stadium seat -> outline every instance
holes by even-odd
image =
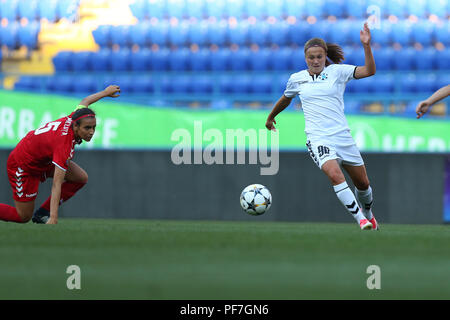
[[[435,84],[437,89],[441,88],[450,84],[450,74],[448,73],[439,73],[436,78],[436,82]]]
[[[69,62],[69,69],[76,72],[82,72],[91,71],[90,68],[91,52],[87,51],[82,51],[78,52],[74,52],[71,56],[71,58]]]
[[[326,0],[324,6],[324,14],[327,16],[334,16],[338,18],[339,19],[343,18],[346,14],[345,1],[343,0]]]
[[[147,0],[133,0],[129,5],[131,11],[134,16],[140,21],[144,20],[147,16],[148,10],[147,5],[150,5]]]
[[[259,48],[261,49],[251,51],[249,64],[250,66],[250,70],[255,71],[268,71],[270,68],[270,62],[272,59],[272,50],[268,48]]]
[[[197,94],[212,94],[214,89],[213,86],[214,81],[208,76],[202,75],[200,76],[196,76],[191,79],[191,84],[192,82],[191,89],[192,93]]]
[[[403,46],[409,46],[411,41],[411,25],[408,21],[402,20],[399,21],[399,22],[392,24],[392,32],[391,36],[393,42],[398,43]]]
[[[96,43],[101,47],[106,47],[110,46],[111,42],[110,35],[111,26],[107,25],[100,25],[96,29],[92,31],[92,34]]]
[[[176,46],[185,46],[187,43],[188,39],[189,25],[187,22],[183,21],[183,22],[177,24],[171,25],[169,30],[168,39],[170,44]]]
[[[349,58],[351,61],[351,63],[350,63],[345,60],[343,61],[347,64],[353,64],[351,65],[361,66],[365,64],[365,57],[364,50],[361,45],[360,47],[356,47],[350,52],[349,53]],[[344,58],[345,56],[346,52],[344,50]]]
[[[244,22],[245,21],[241,21],[234,25],[230,25],[228,28],[228,39],[230,43],[238,45],[246,45],[248,41],[248,36],[249,28],[248,23]]]
[[[268,43],[272,45],[285,46],[289,44],[289,25],[285,22],[283,21],[272,24],[270,24],[268,30]]]
[[[442,50],[438,50],[434,53],[436,54],[436,58],[435,62],[436,64],[436,68],[439,70],[450,70],[450,48],[446,48]]]
[[[97,84],[97,78],[93,75],[78,75],[77,74],[76,79],[77,80],[73,79],[75,84],[76,81],[76,85],[73,88],[73,92],[76,93],[87,95],[91,94],[95,92],[98,92],[99,88]]]
[[[28,0],[26,1],[18,1],[18,8],[17,6],[18,14],[19,18],[25,18],[29,20],[30,21],[37,19],[38,15],[37,2],[37,0]]]
[[[6,45],[9,49],[16,49],[19,40],[18,37],[19,23],[15,21],[11,23],[9,23],[5,26],[0,27],[0,32],[1,36],[0,37],[2,44],[2,45]]]
[[[429,21],[425,20],[426,21],[420,21],[412,25],[411,31],[412,41],[415,42],[419,43],[424,46],[429,46],[433,44],[435,40],[435,24]]]
[[[155,89],[154,84],[152,78],[146,75],[140,75],[133,77],[134,83],[133,81],[133,86],[130,88],[132,93],[145,93],[147,94],[154,93]]]
[[[419,93],[421,93],[432,94],[435,90],[439,89],[437,87],[437,78],[435,74],[431,73],[428,73],[424,74],[418,74],[416,75],[415,86],[415,91]]]
[[[232,58],[231,51],[227,48],[222,48],[222,49],[211,51],[211,70],[214,71],[226,71],[230,69],[230,62]]]
[[[111,62],[112,64],[111,55],[111,50],[106,48],[102,48],[97,52],[92,52],[90,56],[90,58],[88,62],[89,67],[88,68],[93,71],[99,71],[99,72],[112,70],[111,69]]]
[[[129,26],[125,25],[119,25],[117,26],[111,26],[110,33],[110,40],[112,45],[119,45],[122,49],[123,47],[127,47],[130,45],[129,38]]]
[[[153,51],[152,52],[152,58],[150,61],[150,67],[152,71],[165,71],[169,70],[169,57],[170,51],[165,48],[157,50]]]
[[[396,70],[402,70],[402,71],[415,69],[414,68],[414,56],[417,52],[413,48],[409,47],[401,50],[395,50],[393,54],[393,65]]]
[[[26,46],[29,50],[33,50],[37,48],[38,36],[38,35],[40,28],[40,23],[36,21],[33,21],[25,25],[18,28],[18,38],[19,46]]]
[[[117,85],[120,87],[121,91],[121,95],[122,97],[133,91],[134,86],[135,82],[134,77],[121,75],[122,76],[113,76],[107,75],[107,76],[103,78],[102,86],[100,87],[104,88],[110,85]]]
[[[427,1],[427,12],[431,15],[435,15],[440,18],[443,19],[447,17],[449,10],[449,1],[447,0],[437,0],[435,1]]]
[[[145,9],[147,10],[145,16],[150,19],[152,18],[163,19],[166,17],[167,13],[166,9],[167,9],[166,5],[166,1],[150,0],[144,0],[148,2],[146,7]]]
[[[278,19],[283,19],[284,17],[284,1],[282,0],[266,0],[266,12],[269,17],[274,17]]]
[[[272,54],[272,58],[270,62],[270,68],[275,71],[292,71],[291,65],[292,59],[292,49],[287,47],[283,48],[279,49],[273,50]],[[299,52],[302,49],[298,49]]]
[[[367,77],[369,78],[357,79],[351,80],[347,85],[349,89],[349,92],[360,93],[365,93],[372,92],[374,87],[373,83],[374,83],[373,77]]]
[[[203,0],[199,1],[200,0],[186,0],[186,14],[188,18],[204,19],[205,14],[204,6],[205,4]]]
[[[129,26],[129,34],[128,38],[131,45],[137,45],[142,48],[148,46],[150,42],[149,36],[151,27],[150,23],[146,21],[142,22],[140,22],[134,25]]]
[[[57,13],[56,9],[57,5],[57,0],[39,0],[38,3],[37,10],[37,14],[40,19],[46,19],[50,22],[55,22],[57,18]]]
[[[189,94],[192,90],[192,84],[191,77],[184,75],[176,75],[174,76],[170,76],[168,79],[169,83],[168,84],[166,79],[164,82],[163,89],[163,92],[178,94]]]
[[[436,49],[432,48],[425,48],[425,49],[417,51],[416,52],[414,56],[414,65],[415,69],[420,70],[431,70],[436,69]]]
[[[378,28],[372,28],[371,31],[372,39],[372,43],[381,45],[383,47],[389,46],[392,42],[391,35],[392,29],[391,24],[388,20],[384,20],[380,22],[380,27]]]
[[[137,71],[142,72],[149,71],[150,69],[150,62],[152,59],[152,53],[148,48],[144,48],[132,53],[131,56],[130,67],[132,71]]]
[[[413,73],[405,73],[407,74],[403,74],[399,81],[398,85],[401,93],[414,93],[416,90],[416,75]]]
[[[259,20],[263,20],[268,14],[266,10],[265,0],[254,0],[250,1],[245,1],[245,9],[244,7],[245,12],[248,17],[254,17]]]
[[[248,40],[250,44],[255,44],[259,46],[266,46],[268,43],[269,26],[267,22],[259,21],[257,22],[249,25],[248,34]]]
[[[363,28],[364,22],[366,21],[362,20],[355,20],[350,23],[348,38],[347,44],[352,45],[361,45],[360,36],[360,32]]]
[[[367,6],[365,2],[364,1],[356,0],[346,0],[345,3],[345,11],[347,15],[357,19],[362,19],[366,18],[367,14],[366,13]]]
[[[386,7],[387,9],[388,15],[392,15],[397,17],[401,19],[405,17],[406,15],[406,0],[388,0],[387,3]]]
[[[56,75],[49,78],[46,84],[46,90],[51,92],[60,93],[64,94],[69,92],[73,92],[75,85],[73,85],[77,82],[75,80],[72,76],[66,75]]]
[[[226,0],[205,0],[205,8],[206,16],[209,17],[214,17],[219,19],[223,17],[224,15],[226,4]]]
[[[74,53],[70,51],[60,51],[52,59],[55,70],[56,71],[66,72],[72,69],[70,64]]]
[[[384,48],[373,50],[373,53],[376,65],[377,70],[384,71],[389,71],[393,70],[393,61],[394,51],[392,48],[388,47],[384,47]]]
[[[327,37],[327,41],[333,43],[340,44],[342,47],[350,42],[349,38],[350,26],[351,22],[346,20],[341,20],[335,23],[329,24],[329,28]]]
[[[249,88],[249,92],[255,94],[271,94],[272,92],[272,84],[273,80],[271,76],[263,75],[260,75],[252,77]]]
[[[443,43],[446,47],[450,45],[450,36],[449,38],[450,30],[450,22],[448,21],[441,21],[436,25],[435,29],[435,33],[436,41]]]
[[[18,11],[17,6],[18,8],[18,1],[16,0],[3,0],[5,1],[0,1],[0,16],[1,18],[5,18],[11,22],[17,19]]]
[[[243,0],[227,0],[225,6],[225,16],[228,17],[234,17],[238,19],[240,19],[244,17],[244,5],[245,5],[247,1]]]
[[[14,89],[17,90],[29,91],[33,91],[38,89],[40,85],[39,81],[37,81],[36,77],[32,76],[21,76],[18,80],[14,85]]]
[[[320,18],[325,16],[325,12],[326,12],[324,7],[325,1],[323,0],[317,0],[313,1],[305,1],[305,6],[304,8],[306,16],[313,16],[317,18]]]
[[[211,60],[211,53],[209,49],[204,48],[196,51],[191,51],[191,53],[189,59],[190,70],[193,71],[206,71],[210,70]]]
[[[395,90],[395,85],[394,78],[392,74],[384,74],[382,75],[376,75],[371,78],[373,78],[373,82],[371,86],[370,91],[376,93],[393,93]]]
[[[185,0],[166,0],[166,8],[168,17],[171,18],[183,19],[186,15],[185,11],[186,5]]]
[[[305,1],[293,0],[285,0],[285,12],[287,16],[291,16],[293,17],[300,18],[305,16]]]
[[[187,37],[188,37],[188,42],[191,44],[196,44],[199,46],[203,46],[207,44],[208,44],[208,29],[210,25],[210,24],[204,21],[201,21],[201,22],[190,24]]]
[[[118,72],[129,71],[131,68],[130,59],[131,61],[131,52],[128,48],[124,48],[117,51],[112,51],[110,56],[111,60],[110,62],[111,70],[114,71]]]
[[[290,59],[289,68],[291,73],[297,72],[301,70],[303,70],[307,68],[304,52],[302,48],[297,48],[299,49],[292,50],[290,55]]]
[[[152,44],[155,44],[159,46],[164,46],[166,45],[168,41],[168,37],[170,26],[168,22],[166,21],[161,21],[159,22],[151,25],[149,37]]]
[[[310,31],[309,25],[305,22],[302,21],[297,23],[289,25],[289,41],[291,44],[295,44],[299,46],[303,47],[306,42],[310,39]]]
[[[275,94],[278,96],[279,95],[281,96],[284,92],[286,89],[287,83],[289,79],[290,75],[291,74],[279,74],[279,75],[275,77],[276,84],[276,90]]]
[[[185,48],[179,48],[179,49],[171,51],[169,57],[169,67],[171,71],[188,71],[189,67],[189,63],[190,53],[189,49]]]
[[[419,18],[426,18],[427,12],[427,2],[431,2],[430,1],[424,0],[409,0],[407,1],[406,2],[406,10],[409,15],[414,15],[418,17]],[[437,0],[433,0],[431,1],[435,1]]]
[[[330,25],[328,21],[320,21],[310,26],[310,31],[309,33],[311,38],[319,38],[323,39],[327,42],[329,30],[330,30]]]
[[[227,23],[222,21],[216,23],[212,23],[208,25],[207,35],[207,42],[210,44],[214,44],[219,46],[223,46],[227,43],[228,27]]]
[[[247,94],[250,92],[251,80],[252,80],[250,76],[246,75],[241,75],[233,77],[232,85],[231,86],[231,93],[234,94]]]
[[[219,92],[222,94],[227,94],[232,93],[232,88],[234,81],[233,77],[232,77],[228,75],[223,75],[218,78],[219,87]]]
[[[245,71],[249,70],[250,51],[246,48],[242,48],[238,50],[231,51],[230,68],[231,71]]]

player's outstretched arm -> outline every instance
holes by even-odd
[[[114,98],[119,96],[120,92],[120,87],[116,85],[111,85],[109,86],[103,90],[94,94],[88,96],[83,99],[80,103],[80,105],[87,107],[92,104],[105,97],[112,97]]]
[[[448,85],[443,87],[438,90],[425,100],[419,102],[416,108],[417,117],[418,119],[422,117],[429,109],[432,105],[441,100],[449,96],[450,94],[450,85]]]
[[[371,76],[375,74],[376,70],[375,60],[374,59],[370,44],[371,40],[371,34],[367,22],[364,25],[363,30],[360,31],[360,40],[362,44],[364,49],[365,59],[365,65],[356,67],[355,74],[355,79],[359,79]]]
[[[268,130],[276,131],[276,129],[273,124],[276,124],[275,117],[287,107],[288,107],[292,100],[292,98],[286,97],[284,94],[277,102],[274,107],[272,111],[269,115],[268,117],[265,125]]]
[[[58,220],[58,214],[59,204],[61,196],[61,190],[63,181],[64,183],[65,174],[66,172],[55,165],[55,169],[53,179],[52,187],[51,191],[50,212],[50,217],[46,223],[47,224],[57,224]]]

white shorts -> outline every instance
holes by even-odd
[[[350,133],[345,132],[335,136],[318,136],[308,135],[306,145],[311,157],[318,167],[321,169],[323,165],[326,161],[336,159],[339,164],[344,164],[354,166],[358,166],[365,165],[359,150],[353,138]]]

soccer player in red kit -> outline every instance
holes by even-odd
[[[87,183],[88,174],[72,160],[75,146],[83,141],[90,141],[95,133],[96,125],[95,114],[88,106],[105,97],[118,97],[121,89],[115,85],[111,85],[104,90],[86,97],[80,103],[80,107],[69,116],[50,122],[35,130],[29,132],[18,144],[8,157],[7,166],[8,178],[13,191],[15,207],[0,203],[0,220],[22,223],[27,223],[33,216],[33,222],[39,223],[56,224],[58,220],[58,209],[60,204],[70,198]],[[48,177],[53,177],[51,195],[37,211],[33,214],[39,183],[45,181]]]

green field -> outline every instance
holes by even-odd
[[[310,299],[450,299],[450,225],[405,225],[383,224],[381,231],[360,231],[356,224],[256,222],[121,220],[109,219],[75,219],[61,218],[57,226],[6,223],[0,222],[0,299],[205,299],[209,300],[224,299],[277,299],[287,300]],[[81,270],[81,290],[69,290],[65,284],[69,276],[65,271],[69,265],[78,265]],[[366,285],[368,277],[367,268],[372,264],[380,267],[381,289],[369,290]]]

